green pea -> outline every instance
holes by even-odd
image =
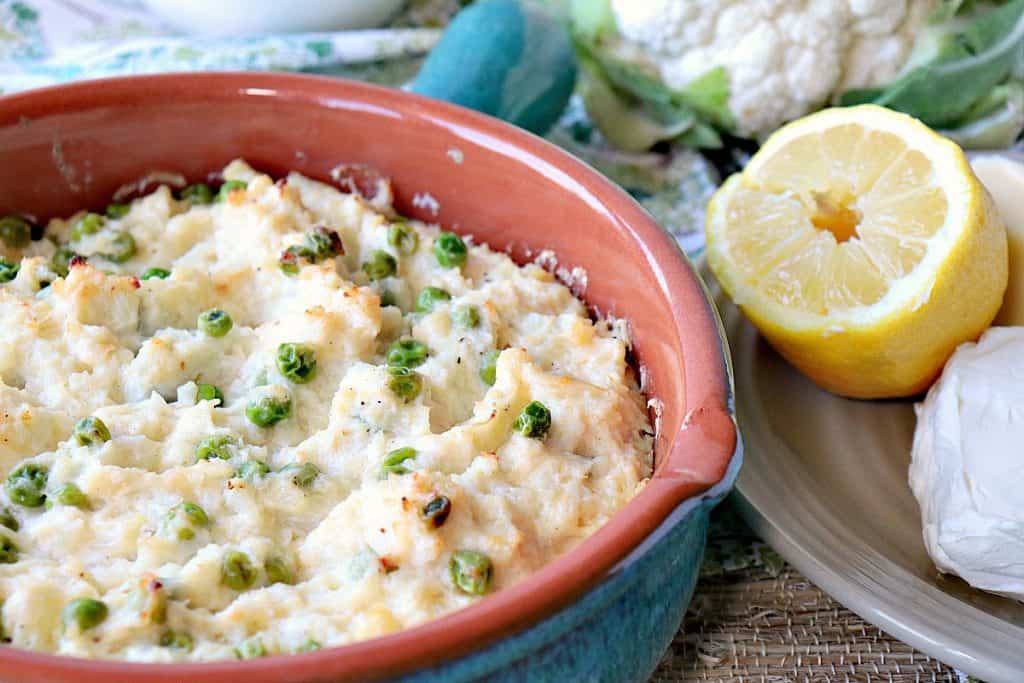
[[[6,283],[14,280],[17,276],[20,269],[20,263],[13,263],[4,259],[0,258],[0,283]]]
[[[220,434],[205,438],[197,444],[195,454],[196,462],[207,460],[214,458],[225,460],[231,459],[232,455],[233,447],[237,445],[236,441],[232,436],[224,434]]]
[[[90,416],[81,419],[74,425],[74,437],[79,445],[88,446],[99,445],[111,439],[111,434],[105,423],[99,418],[94,416]]]
[[[296,244],[288,247],[285,251],[296,256],[296,257],[313,262],[316,257],[315,251],[307,244]]]
[[[421,290],[417,298],[415,309],[418,312],[427,313],[431,311],[440,303],[446,301],[450,301],[452,297],[445,289],[429,286]]]
[[[299,653],[310,652],[322,649],[322,646],[319,642],[311,638],[308,638],[295,648],[294,652]]]
[[[263,478],[270,472],[270,468],[265,462],[255,459],[251,459],[241,464],[236,471],[236,477],[244,479],[248,481],[255,481]]]
[[[498,357],[500,356],[500,351],[496,350],[492,350],[483,354],[482,364],[479,373],[481,380],[486,384],[493,386],[496,380],[496,369]]]
[[[547,407],[537,401],[533,401],[526,405],[513,424],[513,430],[517,431],[530,438],[543,439],[551,428],[551,414]]]
[[[0,534],[0,564],[12,564],[18,562],[19,553],[19,549],[15,542],[4,534]]]
[[[467,258],[467,247],[461,238],[453,232],[441,232],[435,241],[433,247],[433,252],[439,265],[446,268],[454,268],[459,267],[465,263]]]
[[[122,203],[110,203],[106,208],[105,212],[107,217],[113,219],[119,219],[128,214],[131,209],[131,205]]]
[[[62,505],[80,508],[84,508],[88,507],[89,501],[87,495],[75,484],[71,482],[59,486],[54,492],[53,498]],[[49,505],[49,499],[46,504]]]
[[[149,267],[141,276],[141,280],[158,279],[166,279],[171,276],[171,271],[160,267]]]
[[[181,511],[191,524],[196,526],[205,527],[209,525],[209,518],[204,509],[194,502],[185,502],[181,504]]]
[[[300,488],[309,488],[320,474],[319,468],[312,463],[307,462],[301,463],[291,463],[282,468],[281,473],[291,478],[293,484]]]
[[[103,217],[98,214],[89,212],[85,214],[77,220],[70,232],[69,237],[71,241],[78,241],[84,236],[96,234],[101,230],[105,222]]]
[[[245,412],[247,419],[258,427],[270,427],[290,416],[292,404],[290,396],[284,388],[277,385],[267,385],[262,392],[248,402]]]
[[[71,261],[79,256],[72,250],[65,246],[59,246],[51,259],[51,266],[56,274],[62,277],[66,277],[69,273]]]
[[[394,275],[397,271],[397,263],[393,256],[382,250],[376,250],[371,253],[369,260],[362,264],[362,269],[371,281],[383,279]]]
[[[342,241],[340,237],[336,231],[330,230],[322,226],[318,226],[306,234],[306,240],[308,249],[312,254],[312,258],[317,261],[332,257],[336,255],[345,253]]]
[[[127,232],[123,231],[118,231],[112,238],[110,244],[111,250],[103,254],[104,258],[115,263],[122,263],[130,259],[136,252],[136,244],[133,237]]]
[[[20,248],[25,246],[31,241],[32,233],[32,224],[22,216],[10,215],[0,218],[0,238],[7,247],[14,248]]]
[[[258,636],[247,639],[238,645],[234,650],[237,658],[242,660],[258,658],[267,656],[267,651],[262,641]]]
[[[298,274],[300,267],[297,259],[287,251],[282,253],[281,257],[279,259],[279,268],[285,275],[292,276]]]
[[[413,401],[422,391],[422,378],[416,373],[408,368],[402,367],[388,367],[389,378],[387,383],[389,388],[406,403]]]
[[[187,186],[180,191],[179,198],[194,204],[209,204],[213,202],[214,198],[212,189],[206,183],[199,183]]]
[[[33,508],[42,506],[46,499],[45,490],[48,477],[48,470],[45,466],[32,463],[24,463],[10,472],[5,483],[5,489],[11,502],[20,506]]]
[[[317,361],[314,350],[307,345],[295,343],[283,343],[278,346],[276,361],[277,367],[283,377],[296,384],[304,384],[313,380],[316,374]]]
[[[221,584],[238,591],[242,591],[248,588],[254,583],[257,573],[246,553],[238,551],[230,551],[223,557],[221,569]]]
[[[398,301],[396,295],[389,288],[380,293],[379,298],[381,307],[398,306]]]
[[[218,191],[214,201],[219,202],[225,201],[231,193],[239,191],[245,191],[247,188],[247,184],[245,181],[235,180],[228,180],[222,184]]]
[[[108,617],[108,608],[104,602],[89,598],[81,598],[70,601],[62,610],[61,617],[65,629],[74,627],[81,631],[89,630],[102,623]]]
[[[479,310],[474,306],[467,305],[456,307],[452,312],[452,319],[459,327],[470,329],[478,327],[481,321]]]
[[[173,507],[167,512],[166,517],[168,524],[179,540],[184,541],[192,540],[195,536],[195,527],[204,528],[209,526],[210,520],[204,509],[196,503],[190,502],[183,502]]]
[[[424,344],[414,339],[409,338],[405,338],[394,341],[389,347],[386,356],[386,360],[389,367],[396,367],[415,368],[422,364],[426,361],[428,354],[428,349]]]
[[[436,496],[427,503],[421,510],[421,516],[428,526],[436,529],[442,526],[445,522],[450,514],[452,506],[450,499],[445,496]]]
[[[299,245],[292,245],[285,249],[279,257],[279,267],[281,271],[287,275],[292,276],[298,274],[303,259],[312,261],[314,254],[307,247]]]
[[[393,247],[401,254],[410,255],[417,251],[419,243],[419,237],[417,232],[406,223],[402,222],[397,222],[390,225],[388,233],[388,243]]]
[[[198,316],[197,323],[198,329],[210,337],[223,337],[233,328],[233,321],[230,315],[226,312],[217,308],[212,308],[203,312]]]
[[[187,652],[191,652],[193,648],[193,640],[190,635],[184,632],[176,632],[171,630],[167,630],[160,636],[159,645],[162,647],[183,650]]]
[[[293,570],[283,558],[279,557],[271,557],[266,560],[264,567],[269,584],[282,583],[290,585],[295,584],[295,576]]]
[[[493,571],[491,560],[484,554],[470,550],[459,550],[452,554],[449,564],[449,570],[453,584],[462,592],[473,595],[482,595],[487,592],[492,579]]]
[[[416,457],[417,452],[414,448],[408,447],[402,447],[393,450],[387,453],[382,463],[381,472],[384,477],[391,473],[398,475],[407,474],[410,470],[403,465],[403,463]]]
[[[201,383],[197,385],[197,401],[213,401],[215,406],[224,406],[224,396],[218,387],[212,384]]]
[[[0,506],[0,525],[14,531],[18,531],[20,528],[20,524],[11,509],[5,506]]]

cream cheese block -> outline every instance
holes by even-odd
[[[977,343],[964,343],[955,352],[923,402],[916,406],[917,421],[908,480],[921,509],[924,541],[928,552],[940,571],[959,576],[977,588],[1024,600],[1024,389],[1024,327],[996,328],[989,329]]]

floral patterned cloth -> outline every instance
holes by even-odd
[[[412,0],[389,29],[309,34],[293,34],[240,38],[213,38],[179,35],[147,11],[142,0],[0,0],[0,92],[11,92],[70,81],[118,75],[201,70],[287,70],[351,77],[399,87],[408,82],[440,35],[440,28],[462,5],[458,0]],[[667,154],[624,154],[608,148],[588,120],[580,102],[575,99],[549,138],[597,168],[624,187],[672,233],[691,257],[699,257],[703,248],[703,208],[718,182],[714,168],[698,153],[684,149]]]
[[[212,38],[178,35],[146,11],[143,0],[99,0],[85,4],[78,0],[0,0],[0,17],[5,31],[0,36],[0,88],[7,92],[75,80],[127,74],[208,70],[271,70],[314,71],[350,65],[421,57],[433,46],[441,31],[436,28],[401,28],[373,31],[280,35],[243,38]]]

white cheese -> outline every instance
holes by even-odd
[[[990,328],[977,343],[962,344],[948,362],[940,380],[931,388],[924,402],[916,406],[918,422],[914,437],[909,481],[920,506],[925,545],[936,566],[943,572],[959,575],[974,587],[1024,600],[1024,455],[1020,449],[1024,441],[1024,328]]]

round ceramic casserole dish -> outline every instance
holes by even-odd
[[[295,75],[237,73],[146,76],[79,83],[0,98],[0,212],[30,212],[43,219],[105,205],[118,188],[156,171],[178,172],[194,183],[238,156],[272,175],[294,170],[328,182],[339,163],[365,164],[392,178],[398,211],[475,236],[524,263],[546,248],[557,254],[560,268],[585,270],[581,296],[596,313],[629,319],[645,393],[654,400],[656,470],[648,485],[597,533],[532,576],[461,611],[393,635],[311,653],[237,662],[155,665],[59,657],[0,646],[0,680],[22,683],[65,681],[107,683],[313,681],[396,678],[413,681],[524,680],[641,680],[650,674],[677,629],[692,592],[703,551],[709,511],[731,487],[740,463],[725,342],[716,313],[698,276],[673,241],[630,197],[584,164],[535,136],[475,112],[413,95],[354,82]]]

